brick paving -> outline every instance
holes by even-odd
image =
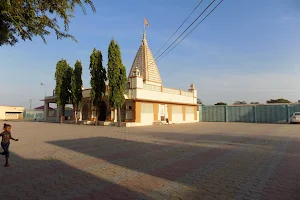
[[[240,200],[253,200],[257,199],[268,200],[300,200],[300,135],[298,125],[271,124],[215,123],[205,123],[128,128],[101,127],[33,122],[11,122],[13,136],[20,139],[19,143],[11,141],[11,150],[10,167],[0,170],[0,200],[16,199],[25,200],[45,199],[54,200],[90,200],[161,199]]]

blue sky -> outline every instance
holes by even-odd
[[[298,82],[300,75],[300,25],[300,15],[299,11],[300,5],[296,0],[226,0],[190,35],[168,55],[158,63],[164,86],[174,88],[187,89],[191,83],[195,84],[198,90],[198,96],[206,104],[212,104],[222,101],[230,104],[237,100],[254,101],[264,102],[269,99],[282,97],[295,101],[300,100],[300,91]],[[29,108],[29,99],[32,99],[32,107],[42,105],[40,101],[45,93],[50,94],[55,86],[54,75],[56,62],[63,58],[67,59],[72,67],[77,59],[83,62],[83,81],[85,87],[89,87],[89,57],[94,47],[103,52],[105,67],[107,60],[107,50],[109,42],[113,37],[120,45],[122,53],[123,62],[129,70],[142,39],[143,25],[143,18],[146,17],[150,25],[147,31],[147,37],[148,43],[153,53],[161,47],[198,3],[198,0],[185,1],[181,0],[131,0],[127,1],[103,0],[94,2],[97,12],[93,13],[89,8],[86,16],[78,9],[70,27],[70,33],[74,35],[78,41],[78,44],[69,39],[57,40],[54,34],[47,38],[47,45],[38,36],[32,41],[20,42],[13,47],[7,46],[0,47],[1,70],[2,76],[0,87],[1,93],[0,105],[21,105]],[[211,0],[204,0],[199,8],[179,33],[185,29],[202,11]],[[45,83],[44,87],[39,84]]]

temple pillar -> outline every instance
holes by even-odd
[[[57,106],[56,113],[56,122],[60,122],[60,117],[61,107],[59,106]]]
[[[118,122],[118,109],[115,109],[114,115],[115,113],[114,118],[115,119],[114,122]]]
[[[47,119],[49,115],[49,104],[45,99],[44,104],[44,108],[43,115],[44,121],[47,121]]]
[[[81,102],[79,105],[79,121],[82,121],[82,111],[83,105]]]
[[[76,110],[76,116],[74,117],[76,117],[78,121],[82,121],[82,110],[83,106],[82,103],[79,103],[78,107],[75,109],[74,107],[74,110]]]
[[[110,113],[111,111],[111,119],[113,122],[117,122],[117,109],[113,109],[115,108],[111,109]]]

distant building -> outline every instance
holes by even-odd
[[[23,113],[25,109],[23,108],[25,107],[15,106],[0,106],[0,120],[14,120],[23,119]]]
[[[48,115],[53,116],[55,115],[56,111],[56,109],[49,107],[48,108]],[[44,106],[42,106],[34,108],[34,110],[39,111],[44,111],[45,107],[44,109]]]
[[[44,110],[44,106],[42,106],[34,108],[34,110]],[[56,110],[54,108],[48,107],[49,110]]]

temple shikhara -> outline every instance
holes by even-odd
[[[174,89],[163,87],[160,74],[154,58],[148,45],[146,37],[146,32],[144,32],[142,42],[135,57],[129,73],[125,94],[124,94],[126,101],[121,111],[121,117],[126,126],[136,126],[151,125],[157,123],[164,123],[168,121],[170,123],[184,123],[199,122],[199,117],[197,99],[197,91],[194,84],[191,84],[187,92],[179,89]],[[83,89],[83,99],[80,111],[77,116],[80,121],[88,124],[95,120],[95,112],[91,110],[89,98],[90,94],[90,89]],[[100,109],[100,113],[98,119],[102,125],[110,124],[117,121],[117,111],[109,106],[107,96],[104,96]],[[49,103],[55,103],[56,101],[55,91],[53,96],[47,96],[44,100],[44,121],[54,121],[59,122],[59,108],[53,115],[49,115]],[[107,91],[106,95],[108,94],[108,86]]]

